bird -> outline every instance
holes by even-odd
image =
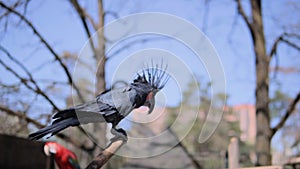
[[[117,128],[117,126],[121,120],[127,116],[131,111],[142,106],[148,107],[148,115],[153,111],[155,104],[155,97],[158,92],[164,88],[170,77],[166,70],[167,70],[168,65],[160,64],[154,64],[152,60],[151,64],[146,64],[142,70],[136,73],[136,75],[132,82],[125,86],[124,87],[109,89],[98,95],[92,100],[83,104],[82,104],[56,112],[52,117],[52,124],[33,133],[29,134],[29,139],[34,140],[38,140],[51,133],[50,137],[67,128],[73,126],[79,126],[80,124],[97,123],[108,123],[112,124],[111,132],[115,137],[111,139],[122,139],[123,141],[127,141],[127,132],[121,128]]]
[[[53,156],[55,160],[55,161],[60,169],[80,169],[80,166],[77,159],[76,155],[71,151],[59,144],[55,142],[46,142],[44,146],[44,152],[46,155],[47,156]]]

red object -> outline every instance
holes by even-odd
[[[54,154],[55,158],[55,160],[60,169],[80,169],[80,167],[78,163],[76,155],[71,151],[59,144],[55,142],[47,142],[45,145],[45,149],[44,149],[47,156],[49,154]],[[50,152],[47,155],[47,152],[48,151]]]

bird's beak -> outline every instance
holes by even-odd
[[[144,106],[147,106],[149,109],[148,114],[151,114],[155,106],[155,93],[149,93],[148,97],[147,98],[145,104],[144,102]]]
[[[44,153],[47,155],[45,156],[50,156],[50,150],[49,146],[45,145],[44,148]]]

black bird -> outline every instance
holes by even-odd
[[[56,113],[52,116],[53,121],[51,125],[29,135],[30,140],[37,140],[51,133],[51,136],[54,135],[68,127],[73,126],[77,126],[81,124],[104,122],[112,124],[112,128],[111,133],[124,139],[127,140],[126,132],[122,129],[118,129],[116,128],[119,122],[130,113],[133,109],[138,108],[142,106],[147,106],[149,109],[148,113],[150,114],[153,110],[155,105],[155,97],[156,93],[160,91],[164,87],[168,80],[170,76],[166,74],[167,65],[165,66],[156,64],[154,67],[153,62],[151,67],[144,68],[141,73],[137,73],[137,77],[128,85],[122,88],[108,90],[95,97],[95,100],[70,108],[60,111]]]

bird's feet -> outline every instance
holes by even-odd
[[[126,131],[120,128],[121,129],[112,128],[111,131],[111,133],[115,136],[111,139],[109,140],[112,142],[116,141],[118,140],[122,140],[125,144],[127,141],[128,140]]]

